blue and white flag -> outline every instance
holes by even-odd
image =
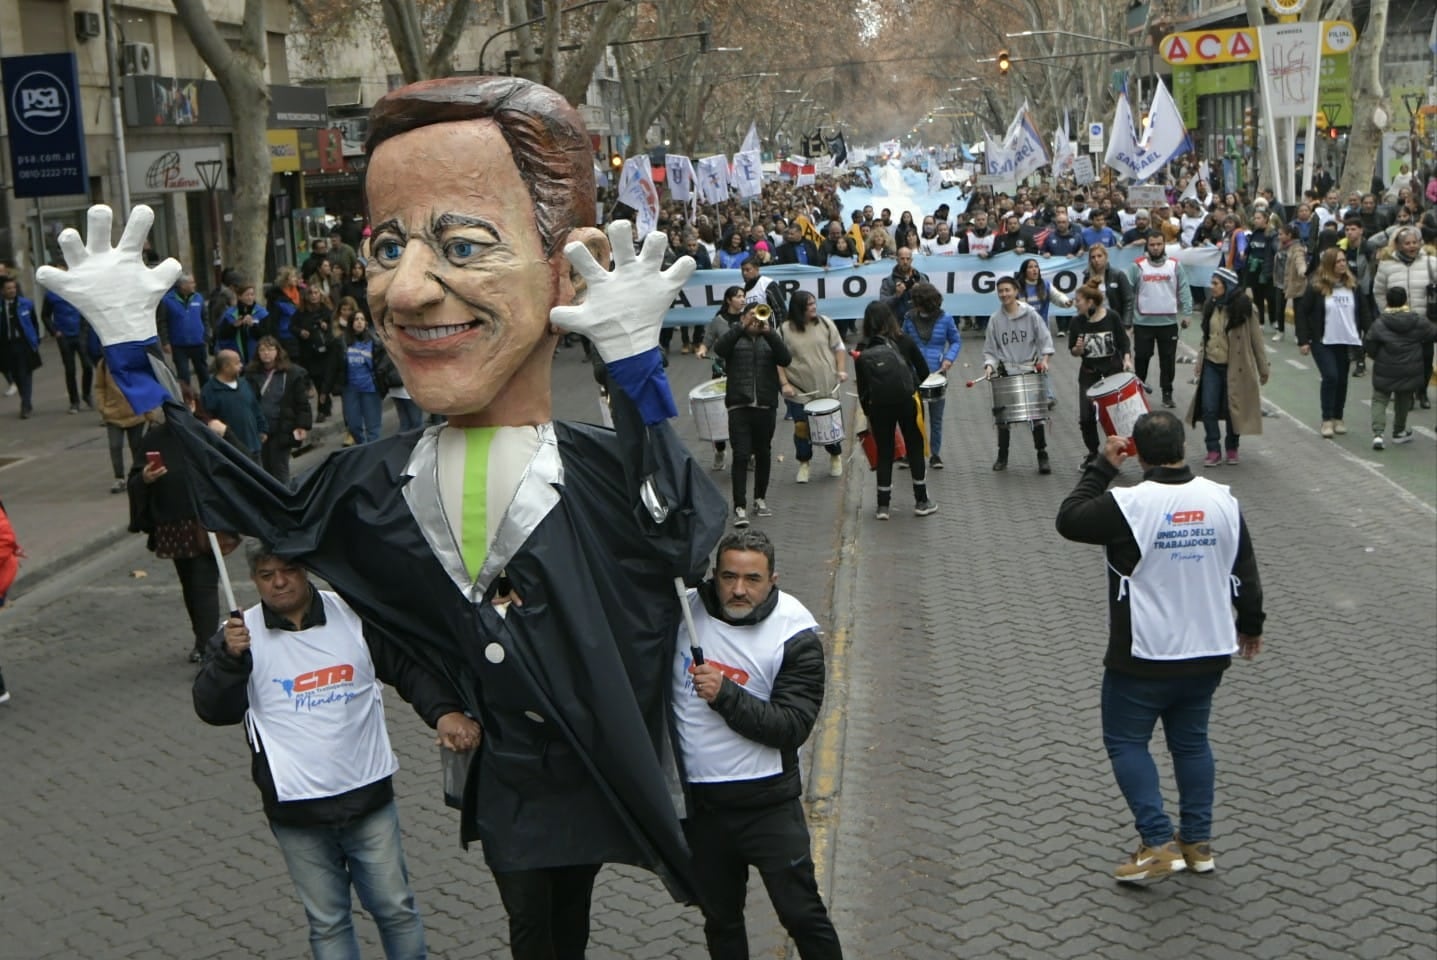
[[[984,138],[983,172],[989,176],[1012,176],[1016,165],[1016,159],[1008,149],[985,131]]]
[[[621,172],[618,190],[618,200],[636,211],[635,219],[640,237],[645,236],[657,228],[660,206],[658,193],[652,177],[652,170],[649,156],[646,154],[626,159]]]
[[[740,152],[745,153],[749,152],[760,153],[761,149],[759,138],[757,132],[755,123],[751,122],[749,129],[740,147]]]
[[[761,157],[758,150],[741,151],[734,155],[731,182],[740,199],[752,199],[758,197],[762,190],[762,178]]]
[[[721,154],[699,159],[696,182],[699,196],[703,203],[716,204],[729,200],[728,158],[724,155]]]
[[[1133,118],[1125,90],[1120,96],[1112,125],[1110,140],[1105,158],[1106,164],[1137,183],[1152,177],[1174,158],[1193,149],[1178,109],[1166,87],[1159,78],[1149,115],[1149,126],[1140,140],[1135,130]]]
[[[1013,175],[1021,180],[1050,162],[1048,151],[1038,131],[1028,103],[1025,101],[1010,125],[1004,139],[1004,147],[1012,157],[1014,166]]]
[[[1077,147],[1070,139],[1067,132],[1067,128],[1069,120],[1068,111],[1065,110],[1062,124],[1055,129],[1053,159],[1052,163],[1054,176],[1061,176],[1072,172],[1073,166],[1077,156]]]

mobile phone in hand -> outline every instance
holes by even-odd
[[[156,469],[163,468],[165,465],[161,451],[146,451],[146,458],[148,466]]]

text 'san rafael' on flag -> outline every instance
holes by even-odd
[[[621,172],[618,193],[618,200],[636,211],[636,222],[640,236],[645,236],[657,227],[660,204],[657,190],[652,178],[650,159],[646,154],[626,159]]]
[[[1001,176],[1011,174],[1015,167],[1015,160],[1011,152],[1002,144],[985,131],[984,140],[983,172],[990,176]]]
[[[1038,131],[1036,123],[1026,102],[1015,117],[1004,145],[1012,154],[1014,161],[1014,176],[1019,179],[1023,179],[1051,161],[1047,149]]]
[[[699,159],[696,182],[700,199],[705,203],[716,204],[727,201],[729,197],[728,161],[725,155],[719,154]]]
[[[1135,132],[1132,113],[1125,93],[1120,96],[1112,127],[1111,136],[1105,160],[1106,164],[1134,181],[1145,181],[1157,173],[1175,157],[1191,150],[1192,145],[1176,105],[1164,84],[1159,78],[1149,115],[1149,126],[1140,140]]]

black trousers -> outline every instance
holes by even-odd
[[[1000,459],[1007,460],[1011,441],[1011,426],[1005,425],[997,427],[998,437],[998,455]],[[1046,434],[1044,421],[1032,421],[1030,424],[1035,450],[1043,453],[1046,449]]]
[[[494,871],[493,875],[509,920],[510,949],[513,960],[584,960],[589,934],[591,897],[594,881],[600,868],[598,863],[572,866],[508,872]]]
[[[1133,325],[1135,344],[1135,371],[1140,380],[1147,383],[1149,364],[1155,349],[1158,356],[1160,372],[1160,388],[1164,398],[1172,393],[1175,379],[1176,353],[1179,331],[1178,323],[1157,326]]]
[[[818,890],[807,827],[799,798],[760,808],[699,809],[683,824],[694,861],[695,874],[705,915],[705,935],[711,960],[750,960],[744,913],[749,866],[757,867],[779,920],[795,942],[801,960],[841,960],[843,950]]]
[[[1259,325],[1268,322],[1277,323],[1281,316],[1282,308],[1280,290],[1271,283],[1262,283],[1250,274],[1246,283]]]
[[[912,400],[893,406],[875,406],[867,412],[877,454],[877,504],[881,507],[891,504],[893,466],[895,457],[895,428],[902,433],[914,489],[915,503],[927,500],[926,485],[926,461],[924,457],[924,440],[917,422],[917,405]]]
[[[289,483],[291,475],[291,437],[270,434],[261,447],[260,462],[265,472],[283,483]]]
[[[1094,404],[1087,397],[1087,390],[1103,378],[1100,374],[1080,370],[1078,381],[1079,396],[1078,403],[1080,414],[1079,426],[1081,435],[1088,453],[1096,456],[1101,445]]]
[[[91,398],[94,375],[93,365],[83,347],[79,336],[62,336],[57,338],[66,386],[71,406],[78,406],[82,399],[88,402]],[[81,382],[77,385],[76,368],[77,360],[82,370]]]
[[[214,635],[220,624],[219,577],[218,567],[212,553],[205,553],[193,558],[176,558],[172,560],[181,586],[185,606],[192,630],[194,649],[203,651],[209,639]]]
[[[731,474],[732,495],[734,508],[747,505],[747,476],[750,458],[754,461],[754,497],[759,500],[766,497],[771,467],[771,445],[776,426],[777,408],[737,407],[728,410],[729,440],[733,447]]]

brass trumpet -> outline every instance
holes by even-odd
[[[765,324],[771,324],[773,310],[767,303],[761,303],[754,306],[753,310],[754,318]]]

